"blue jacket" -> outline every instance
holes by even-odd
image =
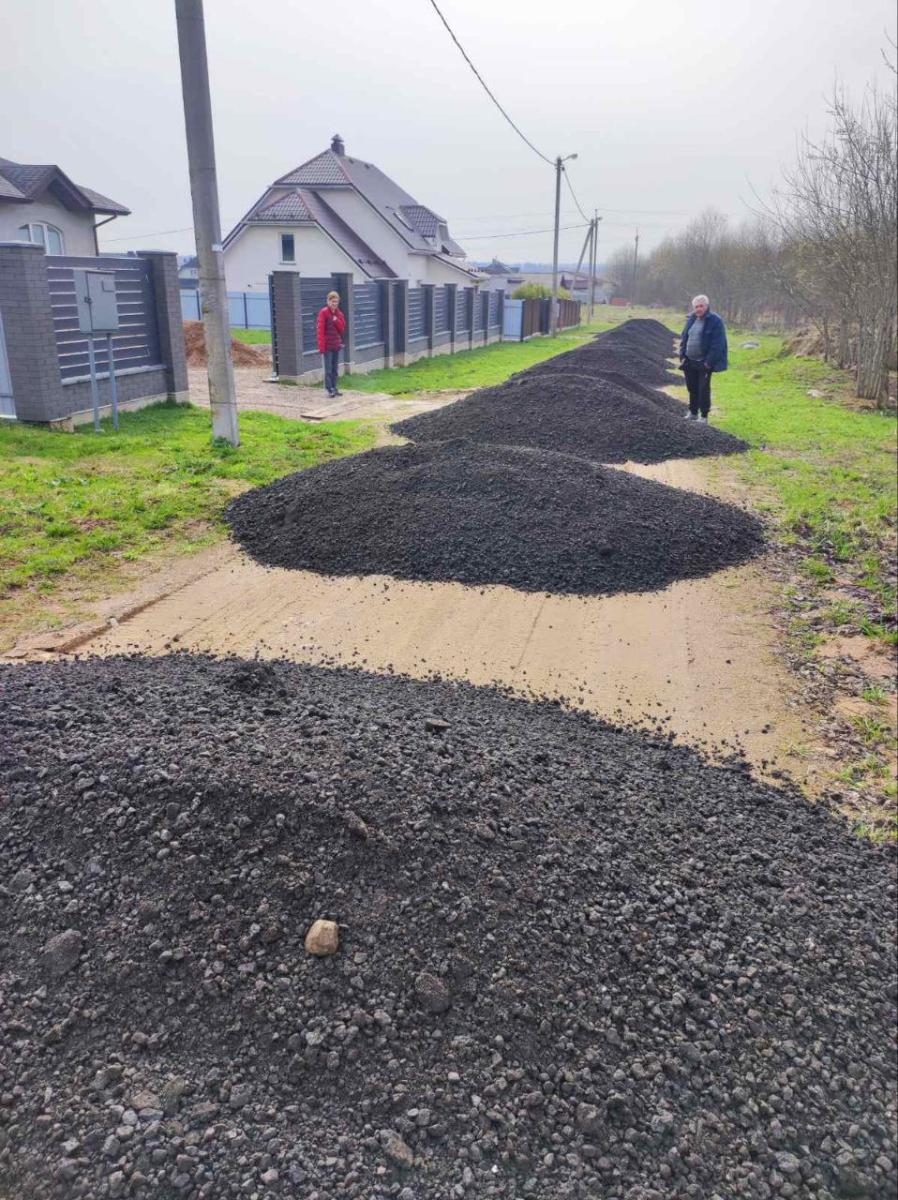
[[[722,318],[709,310],[705,315],[702,333],[702,360],[709,369],[716,372],[726,371],[728,367],[728,352],[726,328]],[[693,312],[688,318],[680,339],[680,360],[686,359],[686,346],[689,332],[697,317]]]

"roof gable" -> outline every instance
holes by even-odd
[[[272,186],[289,186],[293,185],[326,186],[332,185],[347,186],[349,181],[341,165],[341,157],[328,149],[294,169],[276,181]]]
[[[128,216],[130,210],[98,192],[75,184],[58,166],[51,164],[21,164],[0,158],[0,197],[21,203],[34,201],[48,191],[68,209],[76,211],[88,211]]]

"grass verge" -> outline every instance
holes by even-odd
[[[230,332],[233,339],[247,344],[255,344],[270,345],[272,341],[271,329],[247,329],[236,327],[232,327]]]
[[[192,548],[224,537],[223,510],[231,497],[248,485],[263,485],[282,475],[370,447],[375,437],[372,427],[359,422],[308,424],[265,413],[241,413],[241,445],[237,448],[211,442],[209,412],[188,406],[163,404],[122,416],[117,435],[106,421],[99,435],[88,425],[71,434],[15,423],[0,424],[0,455],[4,464],[0,493],[0,614],[3,618],[5,644],[25,627],[35,629],[58,623],[60,596],[73,587],[113,588],[127,573],[128,565],[160,549]]]

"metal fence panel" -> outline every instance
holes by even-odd
[[[469,328],[467,310],[467,293],[460,287],[456,294],[456,333],[463,332],[467,332]]]
[[[151,262],[138,256],[82,258],[54,256],[47,258],[47,271],[57,349],[62,379],[86,377],[89,373],[88,338],[79,330],[75,297],[74,270],[79,268],[113,271],[115,275],[116,300],[120,329],[112,335],[116,372],[134,368],[163,365],[155,313],[155,296]],[[104,336],[96,340],[96,363],[98,372],[108,371],[106,340]]]
[[[202,320],[202,315],[199,289],[190,289],[182,288],[180,291],[180,296],[182,316],[183,320]]]
[[[497,327],[499,322],[499,302],[500,298],[498,290],[489,292],[489,305],[488,322],[490,328]]]
[[[409,340],[417,339],[426,336],[425,317],[425,293],[423,288],[408,289],[408,336]]]
[[[382,290],[379,284],[375,283],[353,284],[353,293],[355,320],[354,343],[356,350],[382,344],[383,334]]]
[[[448,292],[446,286],[439,286],[434,289],[434,310],[435,330],[437,334],[448,332],[450,324],[449,317]]]
[[[304,278],[300,279],[300,290],[302,310],[302,335],[304,352],[316,352],[318,348],[317,335],[317,320],[319,311],[325,307],[328,293],[333,289],[333,281],[332,277],[320,278]]]
[[[506,300],[504,308],[503,321],[503,337],[508,338],[520,339],[522,335],[522,327],[524,300]]]
[[[15,417],[15,409],[11,377],[8,361],[2,315],[0,313],[0,417]]]

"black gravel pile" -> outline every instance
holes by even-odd
[[[171,657],[4,668],[1,675],[5,801],[0,813],[0,1194],[15,1200],[155,1200],[301,1197],[305,1200],[621,1200],[891,1197],[898,1183],[894,1141],[894,857],[856,839],[822,810],[681,750],[547,706],[508,701],[486,690],[297,667]],[[305,931],[319,917],[340,923],[341,947],[330,959],[305,954]]]
[[[669,414],[665,408],[607,380],[600,375],[556,374],[537,369],[516,376],[493,388],[482,389],[444,408],[423,413],[391,426],[396,433],[417,441],[467,438],[477,442],[534,447],[574,455],[606,463],[625,462],[654,463],[676,458],[739,453],[748,448],[746,443],[714,427],[684,421],[680,414]]]
[[[652,355],[667,358],[672,355],[674,332],[658,322],[633,319],[595,336],[594,343],[608,345],[618,344],[631,346],[635,349],[640,349]]]
[[[402,579],[458,581],[469,584],[504,584],[526,591],[591,594],[656,590],[677,579],[702,576],[753,557],[763,546],[762,528],[755,518],[732,506],[569,456],[507,446],[454,441],[382,448],[297,473],[239,496],[226,512],[234,537],[249,554],[266,565],[344,575],[388,574]]]
[[[666,412],[682,419],[688,410],[688,405],[660,390],[640,383],[625,375],[613,372],[598,374],[596,377],[607,381],[634,393]]]
[[[592,342],[540,362],[521,374],[528,375],[555,374],[563,373],[592,374],[619,373],[645,385],[653,387],[661,387],[673,384],[683,384],[682,376],[675,373],[665,359],[660,356],[646,354],[642,349],[624,344],[604,344],[600,342]]]

